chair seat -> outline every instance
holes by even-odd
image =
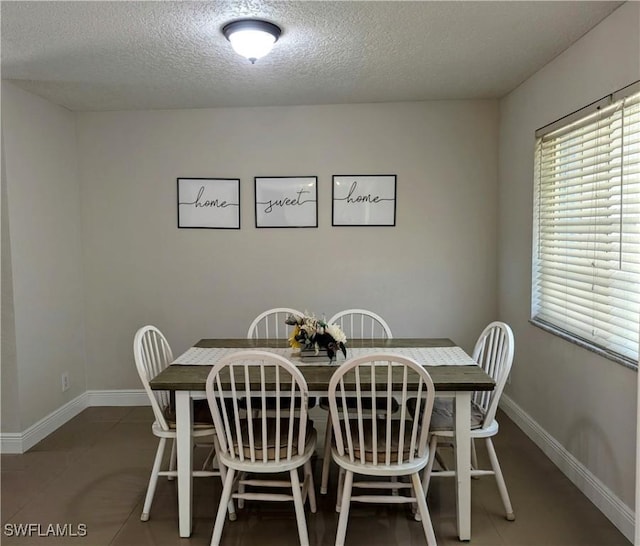
[[[388,402],[386,397],[380,397],[376,399],[376,407],[377,411],[386,411]],[[357,397],[346,397],[347,408],[355,410],[357,409]],[[319,407],[327,411],[329,410],[329,401],[327,397],[321,397],[319,403]],[[372,402],[370,398],[363,398],[361,401],[363,409],[367,410],[371,410],[372,406]],[[391,401],[392,413],[399,411],[399,405],[396,400],[392,398]]]
[[[387,434],[386,421],[383,419],[376,419],[376,441],[374,446],[373,423],[371,419],[363,420],[363,445],[361,445],[357,419],[349,419],[350,434],[354,443],[354,455],[357,461],[361,461],[362,457],[362,450],[364,447],[364,456],[365,462],[374,462],[374,452],[376,452],[377,460],[377,464],[385,464],[386,458],[386,440]],[[397,463],[401,424],[402,420],[392,420],[391,423],[390,463]],[[402,460],[406,461],[411,455],[410,449],[411,441],[412,421],[405,420],[403,435],[403,441]],[[346,430],[346,425],[344,421],[341,421],[342,430]]]
[[[454,419],[454,403],[453,399],[435,398],[429,430],[432,432],[445,431],[453,431],[455,422]],[[484,421],[484,414],[482,410],[476,403],[472,402],[471,407],[471,430],[476,430],[481,428]],[[412,398],[407,401],[407,407],[410,415],[415,415],[416,399]]]
[[[193,400],[193,429],[205,428],[209,428],[213,427],[213,419],[206,399]],[[175,406],[169,405],[163,409],[163,414],[170,429],[175,430],[176,428],[176,413]]]
[[[275,460],[277,452],[280,459],[287,457],[287,453],[289,442],[289,428],[290,422],[288,418],[281,418],[280,423],[279,436],[277,433],[277,423],[278,419],[273,417],[266,417],[266,440],[263,436],[262,428],[263,424],[261,418],[253,419],[253,441],[255,449],[255,455],[257,459],[263,460],[265,448],[267,452],[267,460]],[[240,424],[242,443],[241,448],[245,457],[251,457],[251,450],[249,440],[249,424],[247,420],[243,420]],[[313,422],[309,420],[306,427],[305,444],[308,444],[314,432]],[[293,438],[297,440],[300,424],[299,419],[295,419],[293,427]],[[237,454],[239,451],[239,444],[236,437],[234,440],[234,449]],[[294,451],[291,455],[298,455]]]
[[[454,403],[453,399],[436,399],[434,403],[430,427],[430,431],[434,432],[441,431],[449,431],[454,429]],[[476,403],[472,402],[471,407],[471,430],[476,430],[481,428],[484,420],[484,414],[482,410]]]
[[[267,396],[265,401],[267,410],[275,410],[276,408],[277,398],[274,396]],[[280,409],[285,410],[289,409],[291,404],[291,397],[282,395],[280,397]],[[260,397],[251,397],[251,405],[254,410],[262,408],[262,401]],[[247,410],[247,405],[246,398],[242,398],[238,400],[239,408]],[[316,397],[309,397],[308,402],[308,410],[316,406]],[[299,409],[299,399],[298,402],[298,407],[295,409]]]

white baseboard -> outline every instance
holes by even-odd
[[[105,406],[142,406],[149,405],[149,399],[143,389],[131,390],[87,391],[64,405],[37,422],[21,433],[0,433],[0,453],[7,454],[21,454],[28,450],[88,407]]]
[[[23,453],[35,445],[88,407],[88,398],[85,393],[68,402],[47,416],[37,422],[21,433],[0,433],[0,449],[1,453],[5,453],[18,454]]]
[[[603,483],[546,431],[529,415],[504,393],[501,398],[500,407],[505,413],[545,454],[616,527],[632,544],[634,539],[635,525],[635,512],[625,504]]]
[[[0,453],[5,454],[20,454],[24,452],[23,445],[23,433],[0,433]]]
[[[149,398],[143,389],[132,389],[130,390],[91,390],[86,392],[89,400],[88,407],[108,406],[150,406]]]

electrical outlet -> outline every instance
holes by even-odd
[[[61,375],[61,379],[62,391],[63,392],[67,391],[70,387],[70,382],[69,373],[65,372]]]

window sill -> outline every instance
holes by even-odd
[[[533,319],[528,319],[531,324],[543,330],[559,337],[567,341],[597,354],[607,359],[615,362],[633,370],[638,371],[638,362],[626,357],[608,351],[557,327],[551,325],[545,322]]]

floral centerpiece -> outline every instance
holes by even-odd
[[[286,324],[295,326],[289,338],[290,347],[298,348],[302,351],[313,351],[315,355],[319,354],[320,349],[325,349],[331,362],[335,358],[339,349],[346,358],[346,345],[347,340],[345,334],[337,324],[328,324],[326,321],[318,319],[314,316],[304,315],[306,316],[289,315],[285,321]]]

